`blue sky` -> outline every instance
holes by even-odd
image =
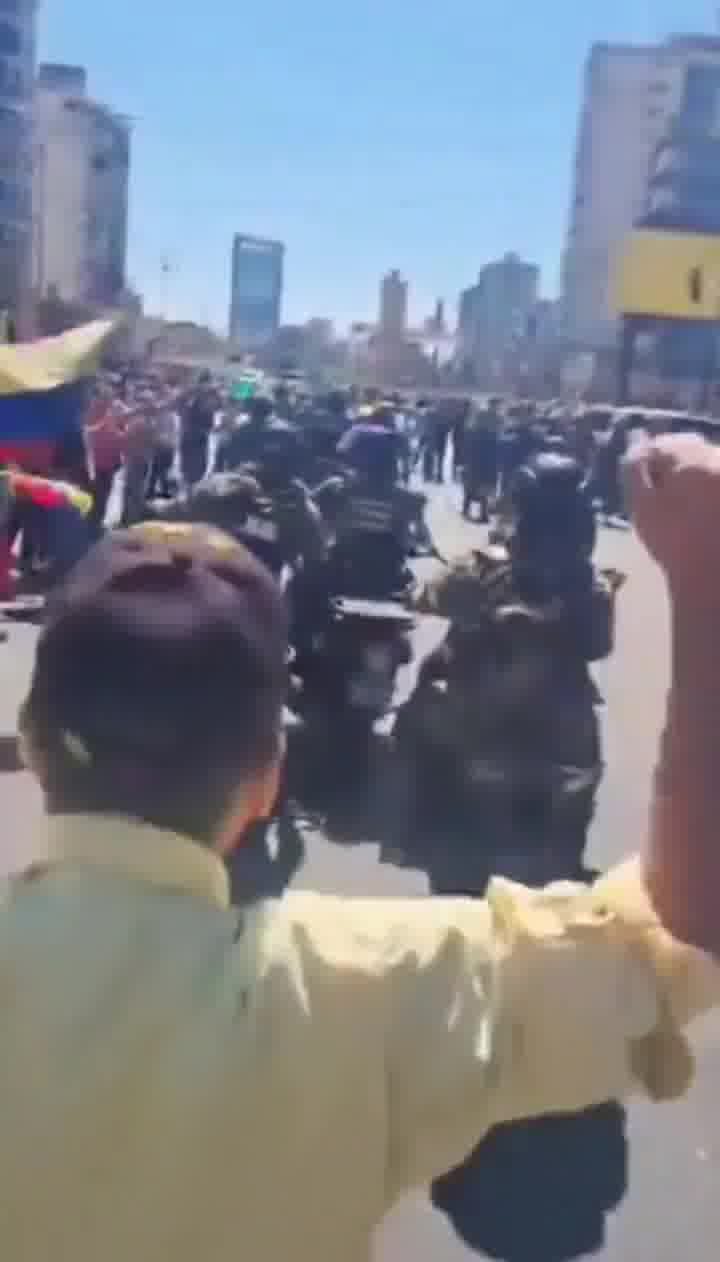
[[[341,324],[374,316],[380,273],[396,265],[410,278],[412,316],[425,315],[438,295],[454,309],[459,289],[473,279],[482,263],[512,248],[542,265],[545,292],[555,293],[568,201],[582,67],[588,47],[594,39],[655,41],[674,31],[714,30],[716,7],[708,0],[463,0],[364,0],[344,5],[333,0],[205,0],[126,0],[122,6],[86,0],[40,0],[40,57],[86,64],[93,94],[136,119],[133,157],[130,268],[131,281],[146,295],[148,309],[226,325],[231,241],[235,230],[279,237],[288,244],[285,319],[331,316]],[[163,256],[174,266],[167,281],[160,274]]]

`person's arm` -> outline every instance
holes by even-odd
[[[711,591],[708,595],[718,605],[702,613],[680,601],[672,602],[672,671],[664,733],[654,782],[648,879],[656,904],[669,928],[680,937],[720,954],[720,680],[720,598]]]
[[[669,939],[650,912],[637,864],[610,876],[593,888],[564,884],[539,893],[502,881],[492,882],[487,900],[345,900],[302,894],[287,895],[283,904],[298,955],[296,974],[302,978],[303,1002],[320,1032],[342,1023],[345,1034],[357,1022],[356,1041],[364,1047],[381,1042],[386,1104],[385,1183],[387,1208],[412,1187],[422,1185],[461,1163],[494,1124],[551,1113],[575,1112],[643,1089],[654,1099],[680,1096],[692,1079],[692,1058],[679,1026],[697,1011],[720,1000],[720,971],[704,956]],[[376,1059],[368,1056],[367,1074],[378,1073]]]
[[[670,599],[672,638],[671,676],[665,727],[655,779],[651,813],[647,879],[654,903],[665,925],[678,936],[720,956],[720,708],[720,585],[717,579],[715,551],[720,519],[720,450],[693,434],[636,442],[627,465],[633,522],[652,556],[664,571]]]
[[[45,509],[64,507],[66,503],[66,498],[54,481],[37,476],[18,472],[14,472],[9,475],[13,493],[17,500],[24,501]]]

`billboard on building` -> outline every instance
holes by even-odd
[[[239,234],[234,238],[232,264],[230,330],[230,340],[250,349],[264,345],[273,338],[280,324],[285,246],[281,242]]]
[[[673,320],[720,321],[720,234],[638,229],[631,233],[621,255],[616,284],[616,307],[621,315]]]

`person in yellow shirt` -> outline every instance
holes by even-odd
[[[51,600],[20,725],[25,756],[43,787],[48,816],[34,867],[8,882],[0,915],[0,1001],[3,1013],[0,1164],[3,1257],[20,1260],[235,1262],[239,1251],[248,1262],[367,1262],[374,1227],[400,1196],[460,1163],[490,1128],[504,1121],[582,1109],[637,1089],[658,1100],[682,1096],[694,1074],[684,1026],[720,999],[720,969],[714,957],[671,937],[657,917],[637,859],[587,888],[564,884],[538,892],[495,879],[485,901],[348,899],[300,893],[232,908],[224,862],[253,822],[269,814],[276,790],[282,751],[281,714],[286,684],[286,631],[281,596],[265,571],[233,540],[207,527],[154,524],[109,536],[90,551]],[[720,722],[720,688],[714,648],[720,628],[720,585],[711,599],[709,559],[720,516],[720,468],[707,448],[690,445],[639,452],[632,472],[638,523],[657,559],[666,567],[676,609],[675,672],[653,821],[649,890],[672,927],[708,947],[704,878],[717,860],[706,853],[717,781],[709,752],[691,769],[706,721]],[[680,896],[669,892],[678,865],[686,874]]]

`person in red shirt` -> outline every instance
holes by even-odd
[[[127,444],[124,414],[116,403],[106,400],[103,412],[98,412],[87,428],[86,432],[93,470],[93,506],[90,523],[95,533],[99,533],[104,525],[115,480],[124,460]]]
[[[87,492],[71,484],[30,475],[16,469],[0,468],[0,599],[10,600],[16,592],[13,577],[13,558],[9,529],[14,509],[17,505],[32,509],[43,515],[46,527],[49,553],[51,557],[50,581],[54,582],[62,578],[83,554],[92,540],[88,526],[93,503],[92,496]]]

